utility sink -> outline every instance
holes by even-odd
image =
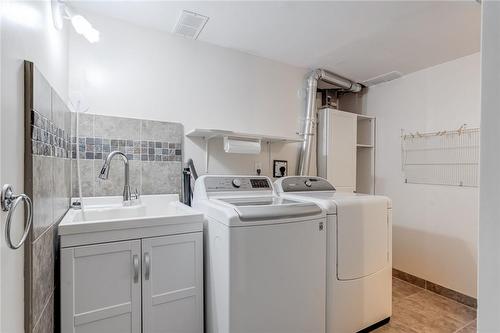
[[[201,231],[203,224],[203,214],[180,202],[177,194],[167,194],[165,195],[143,195],[135,204],[128,206],[122,205],[122,197],[97,197],[83,198],[83,209],[70,209],[60,223],[58,232],[61,237],[61,245],[66,246],[74,246],[81,242],[89,243],[89,239],[94,239],[95,243],[113,241],[124,239],[147,237],[162,233],[179,233]]]

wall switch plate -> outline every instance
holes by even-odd
[[[273,160],[273,177],[276,178],[280,178],[288,175],[288,171],[287,162],[286,160]]]

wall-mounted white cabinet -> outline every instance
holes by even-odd
[[[347,192],[354,192],[371,194],[375,193],[375,118],[368,116],[342,111],[330,108],[321,108],[319,112],[317,150],[318,175],[327,179],[334,184],[338,191]]]

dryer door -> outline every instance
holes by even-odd
[[[389,263],[389,256],[388,252],[389,246],[389,228],[387,212],[387,202],[386,198],[368,197],[364,198],[360,197],[344,202],[337,207],[337,277],[340,280],[351,280],[361,278],[377,272],[384,268]]]

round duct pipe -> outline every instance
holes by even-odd
[[[302,132],[303,140],[302,146],[300,152],[298,168],[298,175],[305,176],[309,175],[311,155],[313,147],[313,137],[316,133],[316,100],[318,81],[320,80],[336,86],[343,91],[358,93],[362,90],[362,85],[334,74],[323,69],[317,69],[312,71],[307,79],[307,97],[304,127]]]

